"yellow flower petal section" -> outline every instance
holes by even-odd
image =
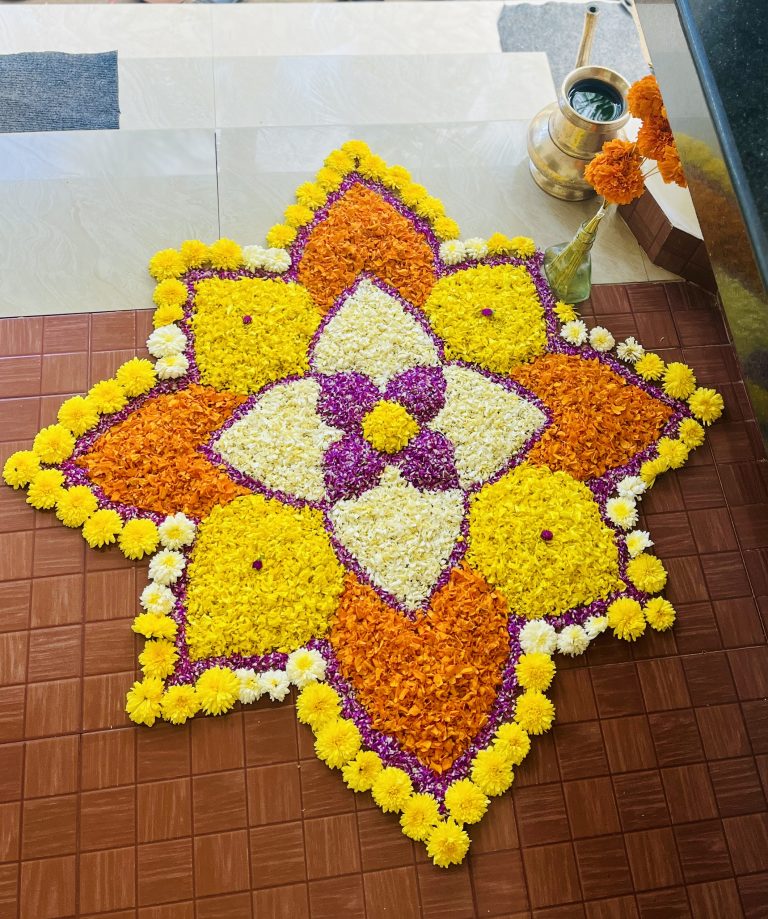
[[[306,289],[300,285],[276,280],[243,278],[238,280],[212,278],[200,282],[197,287],[191,324],[195,337],[197,362],[201,372],[201,382],[221,390],[228,389],[243,393],[256,392],[267,383],[291,375],[303,374],[308,370],[307,351],[311,339],[322,318]]]
[[[253,655],[276,651],[289,652],[324,634],[342,592],[344,571],[331,546],[320,512],[309,508],[295,508],[259,495],[239,497],[226,506],[218,506],[200,526],[189,567],[186,637],[192,659],[234,654]]]
[[[586,486],[563,472],[553,472],[546,468],[522,464],[495,483],[484,488],[473,499],[470,506],[470,544],[466,560],[505,595],[513,613],[531,618],[560,614],[573,607],[592,602],[623,586],[619,576],[619,559],[613,531],[603,523],[591,492]]]
[[[546,330],[544,313],[532,277],[524,266],[500,265],[496,266],[480,266],[460,271],[440,279],[434,287],[424,306],[434,330],[445,342],[446,358],[466,360],[498,373],[506,373],[519,363],[544,353],[546,346]]]

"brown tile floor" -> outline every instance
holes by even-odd
[[[462,867],[447,872],[433,868],[399,831],[396,822],[344,788],[339,776],[314,759],[310,736],[297,726],[291,705],[268,705],[179,727],[130,727],[121,711],[137,652],[129,625],[144,572],[114,551],[88,552],[80,535],[31,510],[20,495],[0,487],[0,919],[100,916],[104,919],[357,919],[467,919],[488,916],[510,919],[723,919],[768,917],[768,499],[766,463],[717,305],[691,287],[669,283],[598,287],[583,312],[621,336],[633,334],[668,358],[683,358],[724,394],[728,412],[686,469],[666,475],[644,502],[647,523],[670,573],[669,595],[681,614],[673,634],[647,636],[632,646],[604,637],[583,660],[561,662],[556,684],[557,723],[518,772],[513,794],[496,801],[474,836],[472,855]],[[150,316],[142,312],[0,321],[0,459],[29,442],[40,425],[52,422],[61,399],[104,376],[142,347]]]

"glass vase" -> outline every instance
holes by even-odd
[[[543,268],[551,289],[559,301],[573,304],[588,299],[591,291],[591,250],[596,238],[598,227],[606,212],[606,206],[604,201],[597,213],[582,224],[575,236],[570,242],[554,245],[545,250]]]

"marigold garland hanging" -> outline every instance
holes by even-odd
[[[457,225],[403,167],[387,165],[359,140],[330,153],[313,183],[304,183],[263,246],[189,240],[150,259],[157,309],[147,347],[155,362],[134,358],[84,396],[70,398],[30,447],[8,458],[3,473],[8,486],[28,489],[28,503],[81,530],[90,547],[117,545],[130,560],[150,555],[149,578],[133,628],[146,641],[138,661],[144,676],[128,692],[126,712],[139,725],[217,715],[266,697],[279,703],[295,687],[297,717],[315,731],[317,755],[356,793],[369,793],[441,867],[461,862],[470,847],[470,829],[508,788],[534,737],[550,729],[556,712],[546,694],[554,676],[553,654],[580,655],[607,628],[628,641],[672,626],[676,612],[661,596],[667,577],[648,533],[637,528],[637,504],[659,474],[682,465],[724,407],[718,392],[698,386],[692,369],[648,353],[632,338],[617,344],[607,329],[588,330],[573,306],[555,301],[541,272],[542,255],[525,236],[460,239]]]

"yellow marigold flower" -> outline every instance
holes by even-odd
[[[221,238],[211,245],[209,257],[212,266],[217,269],[232,270],[240,267],[243,263],[243,254],[241,246],[233,240],[226,238]]]
[[[489,799],[471,780],[466,778],[453,782],[446,791],[445,798],[445,804],[451,816],[460,824],[473,824],[480,821],[488,808]]]
[[[111,509],[102,509],[96,511],[85,523],[83,527],[83,536],[91,548],[98,548],[115,542],[122,528],[122,521],[118,513]]]
[[[384,181],[387,186],[397,190],[412,181],[411,173],[404,167],[400,165],[394,165],[389,167],[384,177]]]
[[[657,444],[657,459],[668,468],[681,468],[685,463],[690,452],[687,446],[681,441],[665,437],[660,439]]]
[[[519,765],[530,751],[531,743],[528,735],[517,722],[509,722],[500,725],[495,736],[494,746],[504,754],[508,756],[511,761],[512,765]]]
[[[529,734],[541,734],[549,730],[554,719],[555,711],[553,703],[541,692],[533,690],[527,690],[517,699],[514,717],[515,721]]]
[[[387,163],[379,156],[370,152],[369,155],[360,157],[358,168],[358,172],[364,177],[371,180],[378,181],[382,179],[387,171]]]
[[[647,352],[635,363],[635,369],[642,378],[646,380],[652,381],[661,379],[664,373],[665,365],[663,359],[653,352]]]
[[[555,672],[555,665],[551,657],[543,653],[530,653],[521,655],[516,666],[516,673],[518,681],[524,689],[543,690],[547,689],[551,683]]]
[[[427,853],[432,859],[434,864],[439,867],[448,867],[453,864],[458,864],[463,860],[469,848],[470,840],[466,832],[454,821],[450,819],[438,824],[429,836],[427,844]]]
[[[163,678],[168,676],[173,672],[175,664],[178,658],[178,652],[172,642],[161,639],[147,642],[139,656],[139,661],[145,676]]]
[[[686,364],[679,362],[670,362],[666,367],[663,378],[663,389],[666,394],[674,398],[685,399],[689,397],[693,392],[696,386],[696,380],[693,371]]]
[[[34,438],[33,445],[33,451],[43,463],[58,463],[68,458],[72,453],[75,443],[74,438],[69,430],[61,424],[54,424],[41,429]]]
[[[176,278],[162,280],[156,287],[153,293],[153,300],[158,307],[179,306],[183,305],[186,301],[188,296],[188,290],[185,284]]]
[[[364,157],[371,154],[370,149],[366,142],[353,139],[342,144],[340,150],[352,157],[359,158]]]
[[[715,389],[700,387],[693,392],[688,401],[688,404],[693,414],[705,425],[710,425],[720,417],[724,408],[724,404],[722,396]]]
[[[704,429],[700,423],[695,420],[690,418],[685,418],[680,424],[678,432],[679,439],[690,449],[695,448],[703,444],[705,436]]]
[[[471,779],[482,792],[490,796],[497,796],[503,794],[511,785],[514,777],[512,768],[513,764],[510,755],[498,745],[493,744],[487,748],[478,752],[473,762],[471,770]]]
[[[418,215],[430,221],[434,221],[438,218],[444,215],[444,206],[441,200],[428,194],[419,199],[414,208]]]
[[[153,317],[153,324],[154,328],[159,328],[170,325],[183,319],[184,313],[183,308],[178,305],[164,305],[155,310]]]
[[[212,715],[222,714],[232,708],[238,699],[240,687],[240,680],[232,670],[225,667],[215,666],[203,672],[196,682],[196,689],[201,709],[207,714]]]
[[[676,612],[672,604],[667,600],[661,597],[654,597],[647,602],[643,610],[647,621],[650,626],[657,631],[663,631],[667,630],[674,624],[676,617]]]
[[[457,239],[460,235],[460,228],[457,222],[451,218],[443,216],[438,218],[434,222],[433,229],[437,237],[442,241],[446,240]]]
[[[374,780],[372,787],[372,795],[376,804],[385,812],[395,812],[402,811],[408,799],[414,791],[410,777],[402,770],[396,767],[385,767]]]
[[[145,555],[153,553],[157,547],[159,540],[159,536],[157,527],[153,520],[138,518],[126,522],[119,537],[119,545],[126,558],[134,560],[140,559]]]
[[[305,182],[296,188],[296,199],[298,204],[310,209],[314,211],[323,205],[326,200],[326,192],[318,184],[310,182]]]
[[[348,787],[355,792],[362,792],[370,790],[375,779],[384,767],[379,756],[372,751],[361,751],[349,762],[342,769],[343,778]]]
[[[504,234],[498,232],[491,235],[487,241],[488,251],[489,255],[503,255],[510,254],[512,247],[512,240]]]
[[[614,600],[608,607],[607,614],[608,626],[612,628],[616,637],[626,640],[633,641],[643,634],[646,624],[640,604],[632,598],[625,597]]]
[[[275,248],[284,248],[290,245],[294,240],[296,236],[296,229],[283,224],[275,224],[268,232],[266,238],[267,246]]]
[[[136,357],[126,362],[118,368],[115,376],[118,383],[123,389],[127,396],[134,397],[141,395],[147,392],[155,385],[156,379],[154,366],[149,360]]]
[[[423,793],[414,793],[408,798],[403,807],[400,822],[403,833],[410,838],[419,841],[426,841],[432,830],[440,821],[439,807],[435,798],[431,795]]]
[[[667,581],[667,573],[660,559],[655,556],[644,553],[630,560],[627,565],[627,576],[638,589],[648,593],[657,593],[663,589]]]
[[[404,183],[400,189],[400,197],[407,206],[414,209],[421,199],[428,195],[427,189],[422,184],[411,182],[409,183]]]
[[[648,488],[652,487],[658,475],[668,470],[668,464],[657,459],[644,462],[641,467],[639,473],[644,482]]]
[[[353,170],[355,166],[355,162],[352,156],[347,152],[343,150],[333,150],[324,160],[324,166],[344,175]]]
[[[558,301],[554,307],[555,314],[560,321],[560,322],[565,323],[578,320],[579,315],[575,307],[562,301]]]
[[[80,396],[74,396],[62,403],[57,414],[59,424],[71,431],[74,436],[80,436],[98,424],[99,414],[91,399]]]
[[[135,617],[131,627],[133,631],[147,638],[157,638],[170,639],[174,638],[177,632],[177,624],[173,619],[168,616],[156,613],[150,613],[142,613]]]
[[[183,242],[180,248],[180,254],[187,268],[195,268],[200,267],[209,261],[210,255],[210,251],[208,245],[199,240],[187,240]]]
[[[361,735],[353,721],[341,717],[337,717],[318,730],[316,735],[315,748],[318,757],[332,768],[340,768],[356,757],[361,745]]]
[[[199,711],[200,703],[195,687],[190,685],[176,685],[168,688],[161,699],[161,714],[163,719],[174,724],[182,724],[192,717]]]
[[[57,469],[46,469],[38,472],[30,482],[26,502],[37,509],[52,509],[63,493],[64,475]]]
[[[40,471],[40,462],[36,454],[32,451],[18,451],[7,458],[3,470],[3,478],[8,485],[15,489],[28,485]]]
[[[343,180],[343,176],[342,172],[324,165],[316,174],[316,184],[326,193],[332,192],[339,188]]]
[[[315,214],[310,208],[297,204],[287,206],[284,212],[284,218],[285,222],[289,227],[298,228],[310,222]]]
[[[420,430],[419,424],[400,403],[387,400],[380,400],[363,420],[362,429],[363,436],[375,449],[388,453],[396,453],[403,449]]]
[[[182,256],[177,250],[171,248],[158,251],[150,260],[149,265],[149,274],[158,281],[166,279],[175,278],[184,273],[187,267]]]
[[[87,486],[79,485],[63,491],[57,500],[56,509],[56,516],[65,526],[72,527],[82,526],[91,515],[97,510],[98,504],[97,498]]]
[[[163,692],[163,682],[158,678],[147,677],[142,681],[135,682],[127,695],[125,710],[133,722],[151,727],[161,712],[161,700]]]
[[[527,237],[521,236],[515,236],[510,241],[510,246],[513,255],[526,259],[536,253],[536,246],[533,240]]]
[[[308,685],[300,691],[297,698],[296,709],[297,717],[300,722],[307,724],[316,731],[337,718],[341,712],[340,697],[332,687],[324,683],[315,682]]]
[[[114,379],[108,379],[97,383],[89,389],[88,399],[96,410],[102,414],[114,413],[122,409],[127,403],[127,397],[121,385]]]

